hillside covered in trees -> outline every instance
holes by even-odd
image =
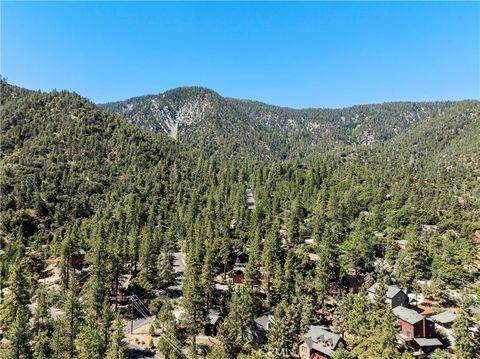
[[[453,102],[403,102],[374,105],[364,105],[341,109],[308,109],[298,110],[273,106],[253,101],[225,98],[211,90],[198,87],[182,87],[157,95],[138,97],[123,101],[101,105],[105,109],[121,116],[131,123],[150,132],[165,133],[181,142],[200,148],[210,154],[217,154],[228,156],[268,157],[274,159],[286,159],[316,151],[327,151],[334,147],[359,144],[372,144],[389,140],[414,124],[427,118],[434,114],[441,113],[453,105]]]
[[[138,352],[162,358],[285,358],[328,352],[330,358],[410,358],[440,341],[431,358],[474,358],[479,356],[478,311],[480,296],[479,268],[480,215],[480,103],[476,101],[371,105],[339,110],[290,110],[248,101],[226,99],[209,90],[197,88],[177,89],[158,96],[143,97],[100,107],[72,92],[44,93],[26,91],[2,82],[1,114],[0,333],[0,358],[125,358]],[[430,317],[423,312],[421,322],[435,327],[435,332],[418,336],[427,341],[398,340],[403,334],[402,312],[425,307],[430,303]],[[456,314],[452,328],[443,329],[429,319],[446,312]],[[414,295],[403,311],[393,308],[391,292]],[[246,205],[246,190],[251,190],[255,208]]]

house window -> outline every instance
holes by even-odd
[[[308,349],[304,346],[302,346],[302,352],[306,352],[307,350]]]
[[[410,331],[406,331],[406,335],[407,337],[411,337],[411,332]]]

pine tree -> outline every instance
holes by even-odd
[[[152,231],[148,227],[144,227],[142,231],[141,238],[139,253],[140,274],[139,277],[144,287],[151,289],[154,283],[155,266],[156,264],[155,260],[156,258],[155,253],[156,255],[154,240]]]
[[[248,340],[249,328],[250,323],[253,321],[254,299],[254,292],[253,294],[247,286],[241,286],[233,294],[229,306],[229,311],[222,324],[218,336],[222,344],[217,350],[223,352],[223,356],[226,358],[234,358],[241,351]]]
[[[33,359],[44,359],[51,358],[51,350],[50,346],[51,344],[48,336],[48,332],[46,330],[42,330],[38,332],[37,333],[33,341]]]
[[[110,331],[112,323],[113,318],[112,315],[111,306],[109,301],[107,297],[103,303],[102,311],[101,315],[100,320],[97,325],[100,331],[100,333],[103,339],[103,344],[104,348],[108,347]]]
[[[90,275],[84,287],[84,291],[86,295],[87,306],[93,310],[96,318],[100,318],[104,301],[108,298],[109,291],[113,282],[112,277],[112,272],[110,256],[107,250],[106,242],[103,237],[103,223],[98,223],[93,230],[92,247],[88,254],[87,259],[90,264]]]
[[[244,275],[244,281],[245,285],[250,287],[252,289],[260,284],[260,276],[261,274],[258,265],[259,260],[258,259],[258,255],[257,251],[252,251],[250,254],[249,259],[245,268]]]
[[[288,224],[287,228],[289,233],[290,241],[294,247],[301,242],[301,237],[300,224],[302,220],[302,210],[299,203],[298,199],[295,199],[292,203],[291,211],[290,212]]]
[[[353,303],[353,296],[350,292],[346,295],[342,295],[338,300],[336,304],[336,307],[333,314],[333,318],[332,327],[336,332],[340,333],[343,338],[344,334],[348,329],[348,320],[351,310]]]
[[[466,300],[462,300],[458,316],[453,324],[453,335],[455,342],[455,354],[458,359],[477,358],[480,356],[480,333],[471,331],[471,328],[475,327],[475,323],[468,309],[468,303]]]
[[[60,260],[61,275],[65,286],[69,286],[69,278],[71,273],[74,273],[76,260],[77,260],[79,249],[79,229],[77,225],[75,225],[66,232],[61,243],[61,262]]]
[[[271,288],[271,282],[274,277],[274,272],[277,264],[281,258],[281,244],[279,232],[279,224],[278,220],[275,220],[265,240],[264,247],[262,262],[263,262],[263,268],[265,272],[265,279],[267,296],[270,292]]]
[[[106,354],[106,359],[127,359],[128,355],[126,346],[123,341],[124,337],[124,331],[123,333],[124,324],[121,316],[117,314],[115,318],[112,336],[111,337]]]
[[[395,318],[389,306],[385,302],[387,287],[382,280],[376,290],[374,303],[366,313],[366,320],[360,323],[359,330],[355,333],[357,337],[351,353],[360,359],[368,359],[373,357],[381,359],[388,359],[402,356],[399,351],[396,337],[397,331],[395,324]],[[355,299],[353,309],[357,309]]]
[[[15,319],[9,327],[5,335],[7,342],[5,350],[6,356],[8,358],[29,359],[32,355],[30,344],[31,337],[30,333],[29,320],[27,309],[23,306],[19,306],[16,311]]]
[[[42,330],[46,329],[46,324],[49,319],[49,311],[48,304],[46,296],[47,296],[47,291],[44,287],[40,287],[37,291],[37,304],[35,308],[34,314],[34,318],[35,328],[36,334]]]
[[[207,244],[206,252],[204,258],[204,262],[202,268],[200,280],[201,280],[205,298],[205,308],[209,309],[215,289],[215,283],[214,276],[215,278],[214,265],[215,265],[214,260],[214,255],[212,247],[212,244]]]
[[[63,314],[57,321],[56,329],[56,334],[58,341],[55,346],[55,350],[59,358],[71,358],[75,356],[76,350],[75,341],[78,335],[80,327],[82,315],[82,308],[79,299],[78,292],[73,274],[71,274],[68,287],[65,294],[65,300],[62,307]]]
[[[298,323],[295,322],[294,315],[295,309],[284,299],[279,303],[275,309],[273,322],[268,333],[268,348],[277,356],[291,355],[293,349],[293,345],[297,343],[298,329]]]
[[[128,256],[132,264],[131,269],[131,273],[133,274],[135,273],[137,269],[137,265],[139,257],[140,240],[139,239],[138,228],[135,224],[130,227],[130,231],[128,237]]]
[[[157,345],[157,349],[164,355],[165,359],[176,359],[182,357],[181,344],[178,339],[178,336],[175,317],[173,316],[171,304],[167,302],[162,306],[161,315],[159,319],[161,321],[162,329],[162,333],[160,337]]]
[[[189,332],[192,337],[192,346],[196,348],[196,337],[204,325],[206,318],[206,313],[204,293],[201,281],[197,280],[198,273],[201,273],[201,260],[197,248],[192,248],[191,252],[187,255],[187,263],[186,272],[184,277],[183,296],[182,304],[185,310],[185,322]]]
[[[27,271],[27,263],[26,259],[16,259],[12,264],[8,281],[9,287],[9,292],[5,297],[0,308],[1,319],[1,323],[5,329],[8,322],[9,323],[15,322],[16,313],[19,308],[25,309],[30,300],[30,294],[28,290],[29,282]]]
[[[162,253],[158,256],[157,263],[157,269],[158,287],[163,288],[173,283],[175,278],[175,274],[173,268],[171,255],[167,253]]]
[[[85,321],[80,330],[78,338],[78,359],[100,359],[104,358],[105,349],[104,342],[102,335],[98,327],[97,321],[93,313],[91,313],[86,315]]]

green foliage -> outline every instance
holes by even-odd
[[[387,273],[410,290],[418,290],[417,279],[432,280],[436,299],[446,294],[445,287],[466,292],[478,276],[476,252],[472,239],[480,214],[479,162],[479,102],[439,103],[394,103],[337,110],[289,110],[246,101],[227,100],[205,89],[177,89],[159,97],[137,98],[126,103],[106,105],[112,112],[119,112],[138,127],[161,133],[164,123],[154,116],[153,108],[179,122],[177,142],[162,135],[144,132],[69,92],[34,93],[2,83],[1,128],[0,191],[2,250],[0,265],[1,328],[6,332],[1,351],[9,353],[24,342],[22,356],[66,358],[123,358],[126,354],[119,317],[114,320],[109,300],[120,293],[120,279],[131,275],[131,293],[154,294],[173,282],[171,252],[186,252],[186,269],[181,305],[185,310],[184,324],[192,344],[205,322],[207,310],[217,303],[214,278],[233,267],[232,253],[239,248],[250,255],[242,287],[227,292],[227,314],[210,357],[233,358],[239,355],[263,358],[265,353],[251,348],[249,328],[256,314],[275,308],[275,322],[269,335],[269,348],[291,351],[308,325],[330,316],[326,301],[334,298],[334,330],[344,333],[355,357],[406,357],[396,346],[394,320],[379,296],[374,304],[367,302],[365,289],[342,298],[332,297],[330,289],[336,288],[345,273]],[[175,358],[179,334],[169,305],[150,304],[158,325],[171,341],[159,342],[156,348],[168,357]],[[36,287],[56,259],[62,280],[58,292]],[[456,328],[461,356],[468,357],[475,348],[465,333],[468,319],[462,318]],[[245,188],[252,188],[257,209],[246,210]],[[48,318],[51,305],[62,309],[59,319]],[[77,284],[82,267],[88,267],[88,274]],[[401,250],[396,240],[407,240],[406,248]],[[28,305],[36,305],[31,322]],[[182,122],[191,111],[191,125]],[[376,137],[373,144],[366,144],[370,135]],[[313,245],[304,245],[304,239],[313,239]],[[316,253],[318,261],[309,260]],[[346,356],[343,349],[336,356]]]
[[[461,306],[459,315],[453,324],[453,335],[455,342],[455,354],[458,359],[478,358],[480,354],[480,334],[476,331],[472,330],[476,324],[468,309],[469,302],[463,299]]]

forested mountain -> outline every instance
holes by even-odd
[[[236,155],[278,158],[291,158],[314,150],[323,151],[336,147],[352,144],[369,144],[385,141],[397,135],[417,122],[421,121],[452,106],[453,102],[404,102],[357,106],[341,109],[308,109],[298,110],[268,105],[259,102],[226,98],[208,89],[196,87],[182,87],[157,95],[138,97],[123,101],[100,105],[111,112],[120,115],[138,127],[153,132],[165,133],[183,143],[191,144],[212,154],[218,152],[223,155]]]
[[[235,358],[272,358],[272,352],[298,356],[298,344],[311,325],[322,325],[342,335],[343,345],[334,358],[412,358],[411,350],[396,341],[395,317],[383,301],[389,281],[458,311],[460,320],[453,330],[458,358],[473,358],[480,347],[480,341],[468,329],[476,324],[463,303],[464,296],[477,301],[480,295],[478,246],[474,242],[475,229],[480,229],[480,103],[475,101],[424,104],[402,103],[354,107],[342,110],[289,110],[251,102],[222,98],[213,92],[198,88],[173,90],[157,97],[131,99],[131,103],[107,105],[114,112],[122,112],[129,122],[68,91],[39,94],[2,83],[1,125],[0,322],[0,358],[121,359],[141,345],[172,359],[205,355],[212,359]],[[151,314],[148,344],[131,334],[125,343],[126,323],[134,309],[133,298],[138,298]],[[185,255],[185,270],[181,297],[172,300],[166,295],[175,283],[172,254]],[[257,342],[254,319],[268,312],[276,318],[262,343]],[[197,341],[198,335],[211,329],[211,313],[221,307],[216,341]],[[226,283],[226,278],[239,267],[235,257],[240,251],[247,255],[241,284]],[[345,286],[346,276],[358,276],[364,284],[357,291]],[[373,302],[366,299],[366,290],[376,279],[381,286]],[[248,211],[245,194],[248,187],[253,193],[256,209]],[[367,144],[363,139],[364,130],[374,132],[375,142]],[[178,142],[164,135],[162,131],[178,131]],[[119,283],[127,276],[131,283],[123,292]],[[160,117],[169,121],[161,122],[150,116],[153,107]]]

